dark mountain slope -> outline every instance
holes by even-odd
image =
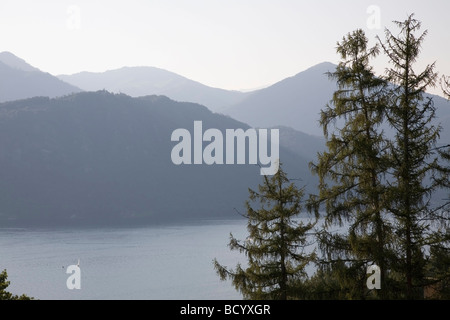
[[[172,222],[194,219],[239,218],[235,208],[240,211],[244,210],[244,201],[248,199],[248,187],[255,188],[263,179],[256,165],[174,165],[171,160],[171,151],[176,142],[171,142],[171,135],[174,129],[184,128],[192,132],[194,120],[203,120],[203,129],[216,128],[220,130],[241,128],[245,130],[248,126],[230,118],[210,112],[206,107],[197,104],[176,102],[162,96],[150,96],[138,98],[102,91],[81,93],[55,99],[35,98],[0,104],[0,225],[133,225],[145,223]],[[308,184],[309,191],[315,186],[307,166],[308,160],[282,147],[279,155],[289,176],[302,179],[301,185]]]
[[[326,62],[317,65],[292,77],[283,80],[267,88],[255,91],[249,96],[241,102],[231,107],[224,110],[223,113],[256,127],[287,126],[308,134],[323,136],[323,132],[318,123],[320,111],[329,101],[336,88],[335,84],[329,80],[325,73],[334,71],[336,65]]]

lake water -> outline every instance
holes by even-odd
[[[228,245],[230,231],[237,239],[245,239],[247,233],[245,220],[205,222],[187,225],[112,229],[56,229],[52,230],[34,229],[0,229],[0,270],[7,269],[10,285],[7,290],[15,294],[26,294],[40,300],[57,299],[90,299],[169,299],[243,299],[229,281],[221,281],[213,268],[212,260],[216,257],[221,264],[234,268],[238,262],[245,264],[245,256],[235,251],[230,251]],[[66,273],[67,267],[78,263],[78,258],[80,262],[81,278],[81,289],[68,290],[66,282],[70,275]]]
[[[56,229],[0,229],[0,270],[6,269],[10,283],[7,291],[17,295],[24,294],[42,300],[96,300],[100,299],[167,300],[237,300],[243,298],[229,280],[221,281],[213,266],[213,259],[217,258],[220,264],[233,268],[239,263],[246,266],[246,258],[244,254],[230,250],[228,246],[230,233],[237,239],[245,240],[248,235],[247,220],[206,221],[180,225],[126,228]],[[80,289],[68,289],[66,282],[72,274],[66,272],[69,265],[76,265],[79,261],[81,270]],[[313,270],[308,266],[307,271],[310,275]]]

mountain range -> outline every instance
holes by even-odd
[[[199,104],[173,101],[163,96],[147,96],[135,98],[122,94],[99,91],[78,93],[58,98],[38,97],[0,104],[0,167],[2,171],[0,182],[0,225],[22,226],[27,225],[137,225],[190,220],[195,219],[241,218],[238,212],[244,213],[249,187],[256,188],[263,180],[258,166],[249,164],[222,165],[188,164],[175,165],[171,160],[171,152],[176,143],[171,141],[171,134],[175,129],[184,128],[193,135],[194,121],[202,121],[204,131],[211,127],[223,131],[230,129],[249,129],[248,125],[211,111]],[[315,184],[307,166],[309,160],[281,145],[280,154],[284,169],[293,177],[301,179],[300,186],[305,186],[310,192]]]
[[[263,89],[247,92],[231,91],[209,87],[171,72],[153,67],[126,67],[101,73],[83,72],[71,75],[59,75],[58,78],[77,87],[87,91],[107,90],[111,92],[122,93],[135,97],[152,94],[157,95],[165,95],[174,100],[199,103],[207,107],[214,112],[219,112],[255,127],[261,127],[266,128],[280,125],[293,128],[299,131],[318,136],[324,135],[318,124],[318,119],[320,111],[329,101],[336,87],[334,83],[327,78],[326,72],[332,71],[337,67],[333,63],[324,62]]]
[[[298,178],[306,193],[316,192],[317,178],[312,176],[308,165],[325,146],[322,129],[318,125],[320,111],[330,100],[336,86],[327,76],[336,66],[326,61],[266,88],[245,93],[212,88],[168,71],[151,67],[126,67],[101,73],[84,72],[72,75],[61,75],[57,77],[39,70],[9,52],[2,52],[0,56],[0,146],[0,166],[3,172],[0,181],[0,224],[20,225],[25,224],[133,224],[183,220],[240,217],[237,212],[245,211],[244,204],[248,197],[248,187],[255,188],[263,180],[256,165],[174,165],[170,159],[171,149],[175,143],[169,140],[174,129],[187,128],[192,133],[193,122],[202,120],[204,128],[230,129],[275,128],[280,131],[280,158],[290,177]],[[441,97],[429,95],[433,99],[437,112],[436,124],[442,125],[440,144],[450,144],[450,103]]]
[[[336,65],[330,63],[324,62],[274,84],[266,88],[252,92],[248,97],[240,102],[225,109],[223,113],[256,127],[268,127],[276,125],[287,126],[302,132],[323,137],[323,132],[319,125],[320,111],[329,102],[336,87],[335,83],[329,80],[326,73],[335,71]]]
[[[27,63],[9,52],[0,52],[0,102],[10,101],[19,99],[30,98],[36,96],[41,96],[56,97],[83,91],[79,88],[67,83],[48,73],[43,72]]]
[[[64,81],[80,88],[86,91],[96,91],[104,89],[114,93],[124,93],[133,97],[149,95],[164,95],[169,97],[174,100],[184,102],[195,102],[206,106],[213,111],[218,111],[231,105],[234,105],[243,100],[248,94],[238,91],[233,91],[210,87],[184,77],[166,70],[154,67],[125,67],[118,69],[99,73],[87,72],[82,72],[71,75],[59,75],[58,78]]]
[[[248,124],[253,127],[268,128],[277,126],[288,127],[309,135],[323,137],[323,131],[319,124],[320,112],[330,101],[336,88],[336,83],[328,78],[327,73],[335,71],[336,65],[329,62],[323,62],[265,88],[248,92],[231,91],[209,87],[171,72],[153,67],[126,67],[101,73],[82,72],[72,75],[61,75],[57,77],[62,80],[87,91],[93,91],[105,89],[112,92],[123,93],[134,97],[152,94],[159,95],[165,95],[174,100],[199,103],[208,107],[211,111],[221,113]],[[450,141],[450,103],[445,99],[436,95],[427,94],[426,96],[432,98],[437,110],[437,118],[435,124],[441,123],[444,128],[442,134],[442,140]]]

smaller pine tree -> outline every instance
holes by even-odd
[[[303,280],[307,278],[305,267],[315,259],[315,252],[306,253],[308,242],[308,234],[313,228],[318,219],[305,223],[299,218],[302,208],[303,189],[297,188],[295,184],[288,179],[286,173],[282,170],[280,165],[278,172],[270,178],[264,175],[264,183],[259,186],[259,192],[249,189],[251,202],[259,201],[262,206],[258,209],[254,209],[249,201],[246,202],[248,223],[247,228],[249,234],[246,240],[242,241],[235,239],[231,233],[229,246],[231,250],[237,250],[245,254],[248,260],[248,266],[244,269],[239,263],[233,271],[221,265],[214,259],[214,267],[222,280],[231,279],[236,289],[243,294],[244,299],[264,299],[279,300],[294,299],[303,295],[299,290]]]
[[[7,273],[6,269],[1,272],[0,273],[0,300],[32,300],[34,299],[23,294],[21,296],[15,295],[14,295],[6,290],[9,285],[10,285],[10,281],[7,281]]]

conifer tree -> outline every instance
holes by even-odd
[[[302,208],[303,189],[299,189],[294,183],[289,180],[280,165],[278,172],[270,178],[264,175],[264,183],[258,187],[258,192],[249,188],[250,200],[246,202],[247,212],[246,216],[248,220],[247,227],[249,234],[245,241],[235,239],[231,233],[229,246],[231,250],[237,250],[247,257],[247,266],[243,267],[239,263],[234,270],[221,265],[214,258],[214,267],[222,280],[231,279],[236,289],[242,293],[245,299],[264,299],[283,300],[296,298],[302,294],[298,291],[302,281],[307,277],[305,267],[316,257],[314,252],[305,253],[306,248],[309,244],[307,238],[308,233],[313,229],[315,222],[311,221],[304,223],[299,218]],[[251,202],[260,202],[260,208],[253,208]]]
[[[389,209],[395,222],[395,233],[398,237],[397,258],[391,270],[403,284],[398,290],[398,296],[410,299],[423,297],[423,287],[427,285],[425,270],[428,246],[441,245],[448,240],[448,233],[433,226],[433,222],[442,223],[446,218],[441,206],[433,204],[432,197],[434,192],[448,183],[448,168],[442,167],[442,160],[435,146],[439,137],[440,127],[431,124],[436,115],[432,99],[424,96],[426,89],[435,85],[438,76],[434,70],[435,64],[427,65],[423,71],[417,72],[414,67],[427,31],[418,34],[422,24],[411,15],[404,21],[394,21],[400,31],[398,36],[386,29],[386,41],[380,42],[391,66],[387,70],[387,80],[393,84],[390,91],[389,107],[386,114],[389,125],[395,129],[395,136],[390,143],[389,150],[391,157],[391,185],[388,193],[391,199]]]
[[[10,281],[7,281],[7,277],[8,277],[6,269],[1,272],[0,273],[0,300],[33,300],[33,298],[26,296],[28,295],[23,294],[19,296],[6,291],[7,287],[10,285]]]
[[[379,45],[368,48],[368,40],[363,31],[359,29],[347,35],[337,46],[337,53],[341,56],[341,61],[334,72],[328,75],[336,81],[338,87],[330,104],[321,113],[320,123],[327,139],[327,151],[318,154],[318,163],[311,163],[311,169],[319,178],[319,195],[310,197],[309,208],[318,211],[321,205],[325,211],[325,221],[324,230],[320,233],[319,244],[324,254],[326,265],[321,266],[323,272],[339,275],[340,297],[365,299],[367,293],[366,282],[366,267],[371,264],[377,264],[382,271],[381,286],[385,289],[385,274],[392,238],[391,227],[386,215],[386,200],[384,195],[386,191],[385,177],[389,164],[389,158],[386,152],[387,142],[381,129],[386,105],[386,83],[383,79],[376,77],[369,62],[379,54]],[[340,226],[347,225],[341,232],[333,234],[327,230],[336,225]]]
[[[442,76],[440,82],[441,82],[441,86],[444,96],[448,99],[450,99],[450,76]]]
[[[439,232],[435,238],[436,240],[430,246],[429,255],[426,266],[426,279],[425,290],[427,295],[426,298],[437,299],[450,299],[450,194],[449,194],[442,208],[442,213],[437,224]],[[440,146],[436,148],[442,159],[450,163],[450,141],[443,141]],[[444,96],[450,100],[450,76],[442,76],[440,80],[441,88]],[[450,187],[450,178],[445,184],[444,180],[444,185],[448,190]]]

